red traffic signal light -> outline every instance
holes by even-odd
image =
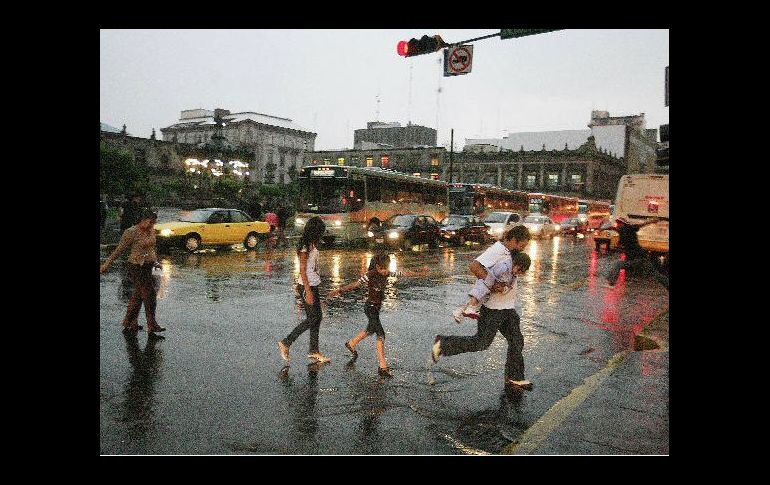
[[[397,45],[397,51],[398,55],[406,57],[408,56],[409,48],[409,42],[405,41],[399,41]]]
[[[397,45],[397,53],[404,57],[408,57],[436,52],[442,48],[448,46],[439,35],[430,36],[424,35],[419,40],[414,38],[408,41],[400,41]]]

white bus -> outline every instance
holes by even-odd
[[[429,215],[438,221],[444,219],[448,213],[448,195],[446,182],[418,177],[378,167],[352,167],[332,165],[311,165],[302,168],[299,177],[300,193],[295,221],[295,230],[301,233],[309,217],[318,216],[326,223],[327,230],[323,241],[327,243],[341,242],[345,243],[366,242],[369,224],[376,220],[383,222],[395,214]]]
[[[638,237],[641,247],[654,254],[667,254],[669,250],[669,174],[633,174],[622,176],[619,182],[615,203],[614,217],[627,217],[633,223],[639,223],[656,216],[664,220],[651,224],[640,229],[638,233]]]

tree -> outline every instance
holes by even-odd
[[[132,153],[124,148],[110,146],[103,142],[100,145],[100,191],[111,196],[127,193],[138,190],[145,190],[149,186],[147,168],[136,162]]]

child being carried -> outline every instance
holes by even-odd
[[[502,283],[504,286],[503,292],[507,292],[511,288],[514,278],[526,272],[529,268],[531,264],[531,259],[525,252],[516,252],[509,258],[502,258],[487,269],[487,277],[484,279],[477,279],[469,294],[469,301],[463,306],[453,311],[453,317],[458,324],[462,323],[465,317],[472,318],[478,320],[480,307],[488,300],[491,292],[491,288],[497,283]]]

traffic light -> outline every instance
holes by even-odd
[[[439,35],[430,36],[424,35],[419,40],[414,38],[408,41],[400,41],[397,45],[397,53],[404,57],[409,57],[419,55],[427,54],[438,51],[444,47],[448,46]]]

